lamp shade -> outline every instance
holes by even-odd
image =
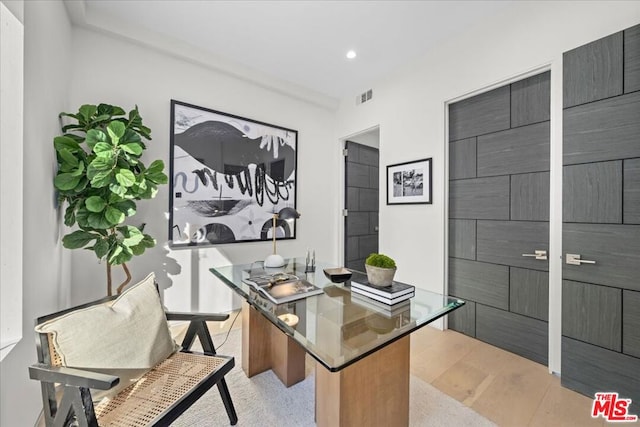
[[[273,253],[266,258],[264,262],[264,266],[270,268],[276,268],[284,266],[285,262],[284,258],[276,253],[276,220],[279,219],[283,220],[296,219],[300,217],[300,215],[294,208],[286,207],[282,209],[277,213],[273,215],[272,235],[273,243]]]
[[[289,219],[296,219],[300,217],[300,214],[293,208],[289,207],[285,207],[278,212],[278,219],[288,220]]]

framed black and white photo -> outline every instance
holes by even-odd
[[[271,240],[274,232],[277,239],[295,239],[295,220],[278,220],[273,231],[273,215],[285,207],[296,208],[297,168],[297,131],[172,100],[171,107],[170,179],[169,244],[173,248],[215,245],[219,244]]]
[[[387,166],[387,205],[402,204],[432,204],[432,158],[428,158],[419,160],[397,164]]]

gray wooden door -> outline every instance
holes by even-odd
[[[563,170],[563,243],[562,348],[562,384],[591,397],[598,391],[615,391],[634,402],[631,413],[640,414],[640,25],[564,53]],[[569,255],[580,255],[580,261],[566,262]]]
[[[546,72],[450,105],[449,112],[449,294],[466,300],[467,304],[449,316],[449,327],[453,329],[544,364],[548,363],[548,261],[531,256],[536,250],[548,252],[549,238],[550,72]]]
[[[356,143],[348,140],[345,145],[346,152],[345,159],[345,208],[347,212],[345,219],[345,256],[344,265],[348,268],[364,271],[364,261],[370,253],[378,252],[379,169],[379,149]]]

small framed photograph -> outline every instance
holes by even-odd
[[[387,166],[387,205],[404,204],[432,204],[432,158],[428,158],[419,160],[397,164]]]

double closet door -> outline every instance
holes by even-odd
[[[449,317],[449,327],[543,364],[547,365],[549,292],[547,256],[562,257],[562,321],[561,384],[591,397],[598,391],[614,391],[633,401],[630,413],[640,413],[640,24],[564,53],[563,57],[563,79],[562,254],[548,254],[549,174],[549,73],[544,73],[450,105],[449,180],[449,293],[470,302]]]

